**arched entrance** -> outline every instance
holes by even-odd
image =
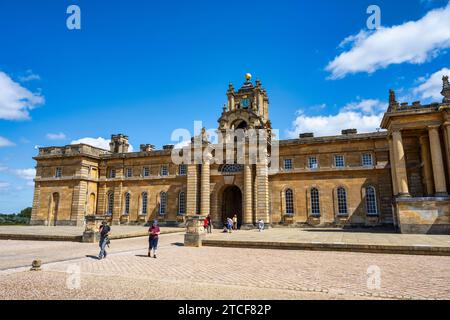
[[[237,215],[238,221],[238,227],[242,226],[242,220],[243,216],[242,212],[242,193],[240,189],[236,186],[230,186],[223,191],[222,202],[222,223],[225,223],[227,218],[233,218],[234,215]]]

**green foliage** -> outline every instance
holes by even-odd
[[[23,210],[18,214],[0,214],[0,225],[28,225],[30,222],[31,216],[31,212],[32,208],[27,208]]]

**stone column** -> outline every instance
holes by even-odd
[[[80,226],[84,225],[85,221],[86,210],[87,190],[87,181],[79,181],[77,185],[74,187],[73,192],[72,204],[71,213],[71,223],[76,226]]]
[[[396,196],[398,195],[398,183],[396,177],[396,172],[395,167],[396,169],[395,161],[393,144],[393,140],[392,137],[389,137],[389,153],[391,169],[392,184],[393,190],[393,195]]]
[[[35,182],[34,194],[33,199],[33,204],[32,209],[30,225],[38,225],[44,223],[41,221],[37,221],[40,220],[44,220],[43,218],[39,219],[39,210],[40,206],[39,202],[40,196],[40,184],[39,182]]]
[[[423,169],[423,175],[425,187],[426,195],[432,195],[434,194],[433,171],[432,173],[431,157],[430,152],[429,139],[427,135],[422,135],[421,137],[420,135],[421,158]]]
[[[201,215],[206,216],[210,215],[210,194],[211,196],[210,187],[210,159],[212,156],[211,157],[205,156],[205,158],[202,165],[201,176]]]
[[[444,133],[445,139],[446,153],[448,173],[448,179],[450,179],[450,121],[448,121],[444,123]]]
[[[121,181],[114,186],[114,206],[112,218],[112,224],[115,225],[120,225],[120,218],[123,212],[122,203],[123,193],[122,195],[122,190],[123,186]]]
[[[398,194],[401,196],[410,196],[409,192],[406,165],[404,148],[402,138],[401,132],[398,130],[392,132],[393,141],[394,157],[396,178],[397,182],[398,190]]]
[[[444,164],[443,159],[439,134],[439,126],[433,126],[429,128],[429,133],[431,154],[435,186],[436,196],[448,195],[447,190],[444,168]]]
[[[269,205],[269,195],[268,172],[268,161],[265,156],[256,166],[256,177],[257,199],[256,216],[257,220],[263,219],[264,223],[268,225],[270,224]]]
[[[197,188],[198,184],[198,168],[196,164],[190,164],[187,168],[187,195],[186,208],[186,212],[188,216],[192,216],[197,214],[197,192],[198,192]]]
[[[254,222],[253,219],[252,200],[253,196],[252,175],[252,166],[249,164],[245,164],[244,167],[244,199],[245,203],[244,204],[244,208],[243,225],[252,226],[253,226]]]

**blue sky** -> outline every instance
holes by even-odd
[[[92,143],[100,143],[114,133],[125,133],[136,150],[141,143],[168,144],[173,130],[179,128],[193,129],[193,122],[200,119],[206,128],[215,128],[226,98],[225,94],[230,80],[238,88],[243,82],[246,71],[261,80],[270,97],[270,114],[273,126],[280,130],[281,138],[296,137],[298,133],[314,131],[318,135],[334,134],[344,128],[356,127],[361,131],[375,131],[385,107],[389,88],[396,89],[399,100],[439,101],[440,80],[450,67],[448,49],[450,45],[450,7],[447,0],[357,1],[353,0],[277,1],[218,1],[101,1],[97,0],[47,1],[29,1],[18,0],[0,2],[0,213],[16,212],[32,203],[35,146],[65,145],[80,139],[91,138]],[[368,31],[366,25],[368,5],[377,4],[381,9],[381,29]],[[73,3],[81,8],[81,30],[68,30],[66,9]]]

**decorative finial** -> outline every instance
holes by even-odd
[[[249,73],[246,73],[245,77],[247,81],[250,81],[252,77],[253,76]]]
[[[443,97],[444,95],[443,103],[450,103],[450,87],[449,78],[446,74],[446,76],[443,76],[442,81],[443,79],[443,88],[441,93]]]

